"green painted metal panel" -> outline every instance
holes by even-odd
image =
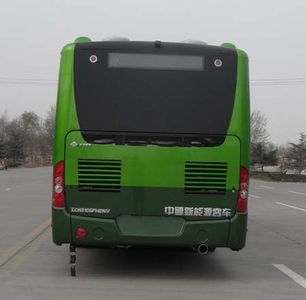
[[[74,142],[81,144],[87,144],[82,137],[79,131],[71,131],[66,138],[66,146],[65,163],[66,167],[65,180],[66,185],[78,185],[78,159],[98,159],[121,160],[122,164],[121,171],[121,186],[126,187],[167,187],[180,188],[184,187],[185,161],[204,162],[226,162],[228,167],[227,180],[227,189],[238,188],[239,183],[240,161],[240,140],[235,136],[228,136],[223,144],[217,147],[179,147],[139,146],[103,145],[91,144],[91,146],[70,146]]]
[[[236,214],[234,218],[231,219],[230,224],[230,228],[228,246],[229,247],[235,250],[239,250],[243,248],[244,247],[246,242],[247,228],[247,214]]]
[[[228,232],[229,220],[193,221],[185,222],[183,229],[179,235],[173,235],[157,234],[144,236],[142,232],[130,234],[122,234],[115,219],[102,219],[89,217],[73,216],[71,218],[73,237],[72,235],[73,243],[77,245],[104,246],[129,245],[134,246],[189,246],[195,246],[203,243],[207,243],[212,246],[225,247],[227,246],[228,238]],[[88,234],[86,238],[80,239],[75,236],[75,232],[78,227],[86,228]],[[170,230],[174,231],[174,224],[169,221],[168,225],[171,229],[165,228],[165,231]],[[181,224],[177,224],[178,231],[181,227]],[[131,228],[131,224],[126,224],[130,228]]]
[[[79,125],[76,113],[75,99],[74,94],[74,51],[75,43],[66,45],[61,52],[61,59],[59,77],[58,90],[56,112],[55,132],[54,155],[54,164],[64,159],[65,143],[65,137],[67,133],[71,130],[79,130]]]
[[[250,111],[249,88],[249,82],[248,59],[248,55],[243,51],[237,48],[238,60],[238,66],[237,83],[235,101],[233,113],[232,118],[228,132],[228,134],[232,134],[238,136],[241,142],[241,164],[247,168],[249,168],[249,156],[250,150],[249,146],[250,142]]]
[[[80,192],[77,186],[66,186],[67,206],[68,211],[75,215],[105,218],[114,218],[121,215],[156,216],[163,216],[167,215],[166,207],[176,207],[179,211],[181,207],[193,208],[193,210],[200,208],[211,208],[230,209],[235,214],[238,192],[228,191],[221,195],[199,194],[185,194],[184,189],[164,188],[150,188],[136,187],[122,188],[120,192],[116,193],[106,192]],[[227,218],[230,216],[221,216],[205,215],[203,211],[201,216],[183,214],[185,219],[192,220],[214,219]],[[106,210],[106,214],[102,211],[100,210]],[[85,208],[90,208],[90,210],[85,210]]]
[[[70,243],[71,241],[71,237],[70,214],[67,213],[66,210],[59,208],[54,208],[53,206],[52,211],[52,237],[55,244]]]
[[[239,180],[239,172],[240,164],[249,168],[249,146],[250,116],[249,93],[248,62],[247,54],[240,49],[236,49],[238,58],[237,84],[234,108],[226,140],[221,146],[208,148],[196,147],[156,147],[113,145],[98,145],[75,147],[70,146],[71,142],[85,143],[79,131],[79,124],[76,112],[74,89],[74,55],[75,43],[66,46],[62,49],[57,105],[54,157],[54,164],[65,159],[65,180],[66,186],[67,208],[63,209],[52,208],[53,239],[56,244],[73,242],[78,245],[92,245],[99,246],[125,244],[144,245],[193,245],[206,241],[213,246],[226,246],[237,249],[243,248],[245,242],[247,215],[236,214],[231,220],[226,218],[222,220],[184,217],[185,221],[184,229],[180,237],[150,237],[123,235],[119,231],[116,219],[119,215],[161,215],[165,205],[171,206],[184,205],[208,207],[228,207],[235,210]],[[226,191],[224,195],[185,195],[184,190],[185,161],[204,161],[227,162],[228,170],[226,184]],[[108,159],[121,161],[120,193],[89,192],[80,192],[78,188],[78,159]],[[76,214],[70,215],[71,206],[103,208],[108,205],[113,211],[108,217],[101,217],[93,214],[87,217]],[[77,240],[74,236],[77,227],[85,227],[90,231],[87,238],[83,240]],[[224,44],[223,47],[236,48],[231,44]],[[75,42],[88,42],[83,37]],[[147,224],[150,228],[150,219],[146,219]]]
[[[194,246],[203,243],[207,243],[211,246],[224,247],[230,247],[237,250],[243,248],[245,244],[247,216],[246,214],[236,214],[234,218],[230,221],[230,234],[228,230],[229,220],[191,221],[186,221],[180,235],[171,237],[162,235],[146,236],[138,235],[140,236],[122,235],[117,223],[116,219],[105,219],[89,217],[75,216],[70,216],[62,209],[53,209],[54,219],[52,226],[53,232],[53,241],[57,244],[68,243],[72,242],[76,245],[85,246],[98,246],[135,245],[162,246]],[[78,227],[86,228],[88,234],[85,239],[78,239],[74,236]],[[71,232],[70,229],[70,221],[71,223]]]
[[[235,213],[237,198],[237,192],[239,185],[240,157],[240,140],[234,136],[228,136],[221,146],[208,148],[202,147],[161,147],[102,145],[88,145],[83,139],[80,132],[74,131],[67,134],[66,143],[65,167],[66,197],[68,211],[73,207],[80,208],[89,208],[110,209],[110,213],[106,217],[112,218],[121,214],[148,215],[165,215],[165,207],[187,207],[228,208]],[[78,159],[94,159],[98,165],[99,160],[121,161],[120,192],[91,191],[80,191],[78,187]],[[184,190],[185,178],[185,167],[186,161],[201,162],[213,162],[218,163],[222,162],[227,164],[227,170],[225,186],[225,190],[223,194],[210,193],[206,194],[186,194]],[[75,214],[98,217],[98,212],[78,212]],[[218,175],[218,169],[209,169],[209,176]],[[87,146],[75,146],[76,144],[83,145]],[[191,219],[199,219],[192,216]],[[102,213],[100,217],[105,217]]]

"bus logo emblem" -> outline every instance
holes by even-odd
[[[70,146],[75,148],[76,147],[90,147],[93,145],[89,143],[77,143],[76,141],[72,141],[70,144]]]
[[[72,141],[70,144],[71,147],[77,147],[78,145],[79,144],[75,141]]]

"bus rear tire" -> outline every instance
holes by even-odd
[[[239,251],[243,248],[229,248],[233,251]]]

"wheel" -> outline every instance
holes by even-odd
[[[229,248],[233,251],[239,251],[243,248]]]

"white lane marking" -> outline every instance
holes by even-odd
[[[258,186],[265,189],[271,189],[269,190],[276,189],[274,187],[263,185]]]
[[[293,191],[288,191],[288,192],[299,195],[306,196],[306,193],[299,192]]]
[[[290,205],[284,203],[278,202],[274,202],[277,204],[291,208],[302,211],[306,212],[306,209],[301,208]]]
[[[258,196],[250,194],[248,195],[253,198],[260,199],[263,197],[259,196]]]
[[[282,272],[293,280],[300,285],[305,289],[306,289],[306,279],[304,278],[300,275],[296,273],[284,265],[280,264],[273,264],[273,266]]]

